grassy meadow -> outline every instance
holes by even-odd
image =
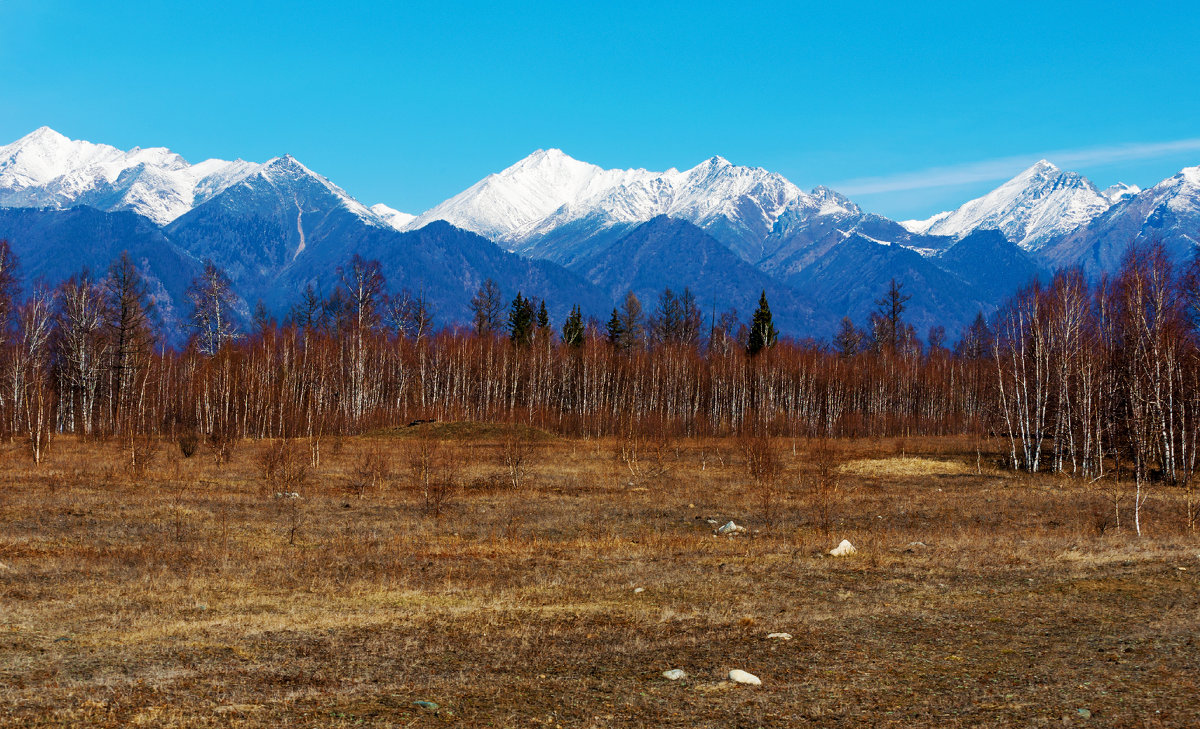
[[[14,442],[0,451],[0,725],[28,727],[389,727],[1196,726],[1200,717],[1200,540],[1186,530],[1182,491],[1155,484],[1143,509],[1144,537],[1133,535],[1130,485],[1014,473],[998,468],[1000,444],[958,438],[813,442],[777,438],[766,445],[733,439],[583,440],[487,424],[434,424],[320,442],[320,464],[312,467],[309,443],[239,442],[224,451],[202,444],[187,458],[174,441],[140,443],[136,469],[122,444],[58,438],[40,467]],[[762,686],[729,682],[731,669],[750,671]],[[843,558],[827,554],[845,538],[858,552]],[[745,532],[715,534],[731,519]],[[661,674],[676,667],[688,675],[672,682]]]

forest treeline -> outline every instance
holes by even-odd
[[[517,293],[510,301],[495,282],[485,281],[471,302],[473,324],[436,330],[422,296],[389,292],[378,263],[355,257],[339,270],[339,285],[329,293],[307,288],[281,323],[258,308],[247,328],[226,275],[209,262],[188,290],[191,328],[186,346],[169,346],[155,319],[152,297],[133,260],[123,254],[101,276],[83,271],[55,288],[36,282],[22,290],[18,264],[6,242],[0,245],[0,317],[3,321],[2,426],[9,438],[22,438],[38,462],[57,433],[117,439],[188,434],[226,443],[243,438],[306,438],[316,446],[320,438],[428,420],[517,421],[571,435],[719,435],[760,432],[797,437],[969,435],[1002,439],[1012,468],[1060,472],[1094,480],[1115,467],[1133,476],[1138,489],[1151,480],[1190,486],[1200,433],[1200,280],[1196,263],[1180,270],[1157,245],[1131,245],[1118,272],[1095,283],[1071,269],[1017,291],[989,321],[981,315],[948,346],[946,332],[934,327],[922,341],[904,319],[907,296],[895,281],[880,297],[877,311],[860,326],[847,319],[829,343],[779,336],[764,292],[751,319],[743,323],[736,312],[703,315],[690,291],[666,291],[646,305],[630,294],[605,322],[585,318],[577,306],[563,323],[550,322],[545,304]]]

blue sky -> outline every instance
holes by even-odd
[[[653,3],[275,2],[197,3],[0,0],[0,142],[11,141],[44,124],[70,136],[120,146],[168,146],[193,161],[213,156],[261,161],[287,151],[363,200],[417,213],[534,150],[549,146],[606,167],[685,168],[713,155],[778,171],[806,189],[823,183],[845,190],[865,208],[899,218],[927,215],[981,193],[1043,156],[1066,158],[1102,187],[1119,180],[1147,186],[1200,159],[1200,11],[1191,3],[1074,2],[1034,3]]]

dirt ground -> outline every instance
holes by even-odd
[[[744,443],[731,439],[627,442],[565,439],[526,430],[518,440],[498,426],[427,426],[321,444],[321,465],[290,481],[268,473],[270,443],[240,442],[226,464],[207,446],[185,459],[174,442],[159,444],[148,468],[134,469],[120,443],[57,440],[47,461],[35,468],[16,443],[0,453],[0,726],[409,727],[1172,726],[1200,725],[1200,540],[1185,529],[1182,492],[1156,484],[1143,510],[1143,537],[1132,533],[1132,496],[1123,484],[1015,474],[996,468],[996,454],[965,439],[881,440],[818,444],[780,439],[770,445],[777,470],[755,482]],[[761,687],[730,683],[731,668],[758,675]],[[827,555],[844,538],[858,549],[849,557]],[[730,519],[747,531],[715,535]],[[675,667],[688,676],[672,682],[661,674]]]

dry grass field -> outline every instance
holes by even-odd
[[[0,726],[389,727],[1192,726],[1200,722],[1200,541],[1183,528],[1181,495],[1157,486],[1146,505],[1146,537],[1112,522],[1113,486],[1006,472],[964,439],[772,444],[779,469],[755,480],[737,440],[638,442],[575,440],[490,426],[434,424],[321,444],[321,465],[304,475],[293,468],[310,456],[306,443],[284,455],[271,443],[240,442],[226,464],[207,446],[185,459],[175,443],[161,443],[145,471],[131,471],[117,444],[59,440],[38,469],[15,443],[0,455]],[[759,687],[731,684],[726,678],[737,667],[762,678]],[[846,558],[826,554],[844,538],[859,550]],[[727,537],[713,532],[731,519],[748,531]],[[674,667],[689,675],[674,682],[661,675]]]

